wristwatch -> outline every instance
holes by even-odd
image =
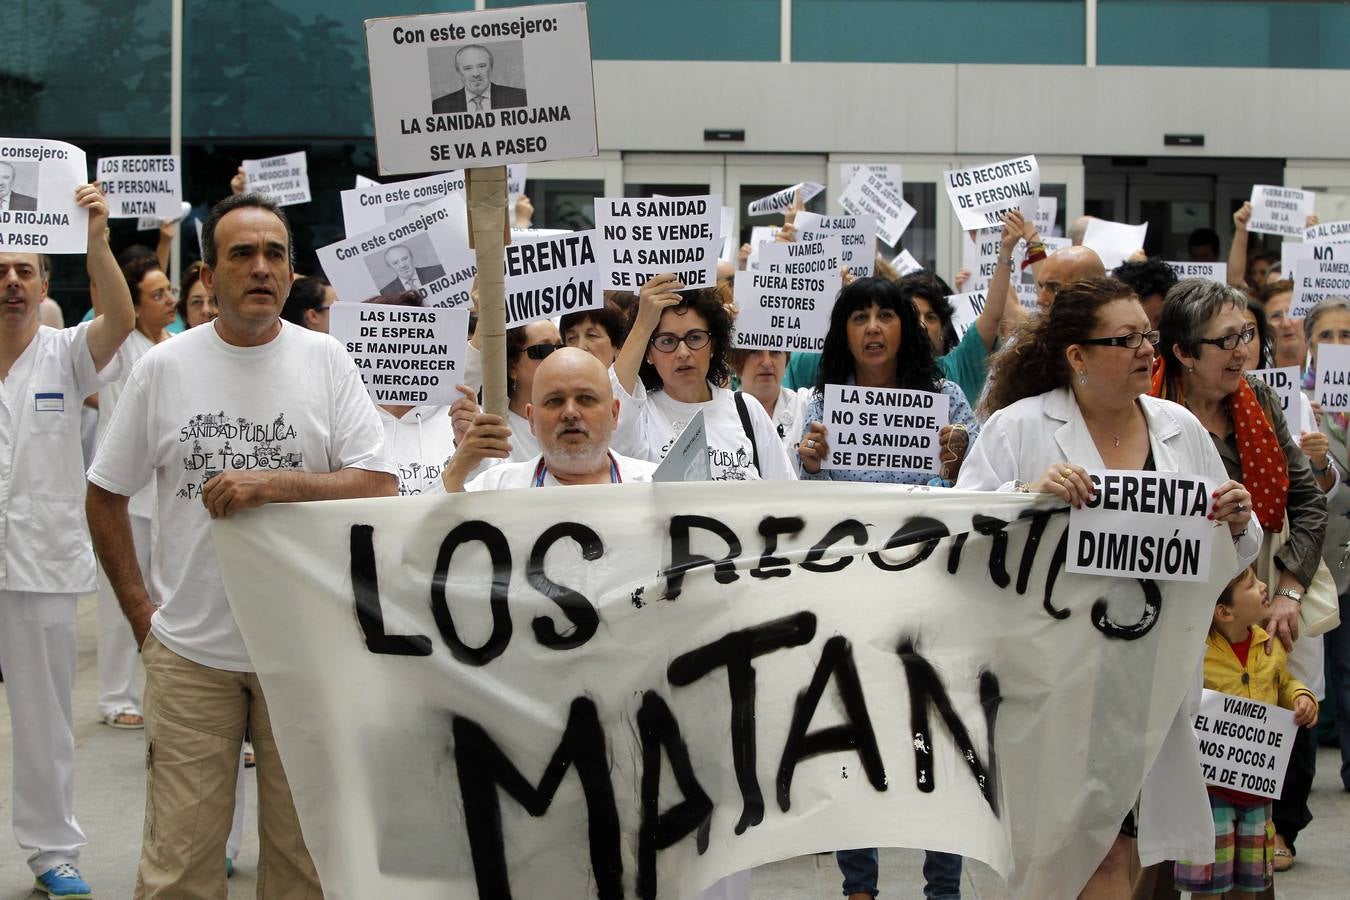
[[[1297,603],[1301,604],[1302,600],[1302,593],[1292,588],[1281,588],[1276,591],[1274,596],[1278,597],[1283,596],[1291,599]]]

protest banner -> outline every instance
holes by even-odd
[[[891,265],[895,268],[898,274],[902,276],[923,270],[923,266],[913,256],[907,249],[902,249],[891,261]]]
[[[367,186],[341,191],[341,196],[344,230],[349,237],[377,229],[393,220],[417,211],[454,194],[459,198],[451,207],[451,214],[460,222],[467,222],[467,208],[464,200],[466,181],[463,170],[455,170],[420,178],[385,184],[373,183]],[[467,223],[460,229],[467,246]]]
[[[1208,581],[1216,524],[1208,518],[1216,485],[1201,476],[1129,470],[1087,470],[1096,492],[1082,507],[1069,510],[1069,551],[1066,572],[1171,581]]]
[[[1305,241],[1311,243],[1339,243],[1350,242],[1350,221],[1335,221],[1337,222],[1321,223],[1305,228],[1302,233]]]
[[[840,262],[856,278],[873,277],[876,256],[876,218],[869,215],[829,217],[803,211],[798,214],[795,221],[797,241],[804,242],[818,241],[830,236],[838,236],[841,242]]]
[[[840,184],[846,186],[852,182],[859,172],[865,170],[876,174],[891,187],[895,194],[903,194],[902,164],[882,163],[843,163],[839,165],[840,179]]]
[[[1082,244],[1096,252],[1108,272],[1117,267],[1135,252],[1143,249],[1149,222],[1133,225],[1094,218],[1090,219],[1085,232]]]
[[[0,138],[0,183],[8,200],[7,209],[0,209],[0,251],[58,254],[86,252],[88,236],[88,213],[76,203],[75,193],[78,186],[86,182],[86,155],[80,148],[58,141],[16,138]]]
[[[1179,280],[1187,278],[1200,278],[1216,282],[1220,284],[1227,284],[1227,263],[1221,262],[1169,261],[1165,261],[1166,265],[1173,270]]]
[[[839,235],[832,235],[819,241],[766,244],[761,250],[759,270],[736,272],[734,294],[738,312],[734,325],[732,347],[817,353],[821,351],[834,302],[840,290],[841,242]]]
[[[939,473],[940,468],[938,431],[949,422],[949,396],[940,392],[877,388],[826,384],[824,392],[823,418],[829,434],[829,455],[821,467],[827,469],[874,469]]]
[[[455,386],[465,381],[464,363],[469,313],[468,309],[434,309],[372,303],[337,303],[330,308],[330,334],[347,348],[375,404],[427,405],[449,405],[461,396]]]
[[[1329,297],[1350,297],[1350,245],[1328,243],[1311,245],[1311,258],[1296,264],[1298,271],[1292,279],[1294,287],[1289,313],[1290,318],[1302,319],[1318,303]]]
[[[963,233],[961,241],[962,251],[961,268],[971,273],[965,287],[972,291],[986,291],[996,268],[1001,244],[1002,228],[998,227]]]
[[[1317,347],[1316,400],[1324,412],[1350,412],[1350,346],[1322,343]]]
[[[570,232],[506,245],[506,319],[508,329],[536,320],[604,307],[604,296],[599,284],[600,271],[594,247],[597,230]]]
[[[652,474],[652,482],[703,482],[711,479],[711,471],[703,410],[698,410],[676,439],[671,448]]]
[[[487,10],[367,19],[365,29],[379,170],[382,174],[401,174],[595,156],[598,148],[586,4],[570,3]],[[524,193],[523,170],[513,184],[508,174],[507,195]]]
[[[750,251],[747,260],[746,268],[750,270],[759,270],[759,255],[761,247],[776,240],[779,228],[772,226],[752,226],[749,243]]]
[[[1292,436],[1301,433],[1300,406],[1297,398],[1300,393],[1301,372],[1298,366],[1250,370],[1246,373],[1263,381],[1273,389],[1279,399],[1286,423]]]
[[[1274,799],[1280,798],[1297,729],[1293,712],[1271,704],[1204,689],[1194,727],[1200,746],[1202,772],[1207,784]]]
[[[987,300],[987,293],[983,291],[974,291],[965,293],[949,295],[946,299],[953,309],[952,324],[958,336],[958,340],[963,339],[968,329],[973,326],[985,307]]]
[[[1034,155],[999,162],[943,172],[944,181],[949,198],[963,229],[969,231],[1001,225],[1003,211],[1019,208],[1027,220],[1034,220],[1037,211],[1040,182],[1039,166]]]
[[[157,216],[140,216],[137,220],[137,231],[157,230],[169,221],[179,221],[187,217],[191,211],[191,206],[186,200],[180,203],[179,208],[174,216],[166,218],[161,218]]]
[[[126,218],[152,216],[162,220],[175,220],[180,217],[180,207],[182,202],[181,167],[177,155],[137,156],[103,157],[96,161],[97,176],[108,202],[110,218]]]
[[[1198,666],[1215,596],[1238,569],[1231,541],[1217,542],[1211,582],[1197,585],[1069,575],[1061,570],[1066,518],[1051,497],[882,485],[754,482],[608,485],[266,506],[212,522],[213,540],[233,614],[264,689],[298,815],[328,900],[441,900],[446,897],[686,898],[723,875],[775,860],[846,847],[923,847],[978,858],[1009,878],[1012,896],[1064,900],[1075,897],[1113,841],[1170,729],[1191,726],[1181,706]]]
[[[802,204],[807,203],[825,189],[825,185],[815,182],[801,182],[749,203],[747,209],[748,215],[755,216],[785,213],[793,203],[799,191]]]
[[[423,298],[423,305],[434,307],[457,307],[471,305],[470,289],[477,270],[473,252],[469,250],[464,232],[463,197],[451,194],[427,207],[417,209],[376,229],[352,236],[317,250],[319,261],[341,300],[359,302],[380,296],[392,299],[407,291],[416,291]]]
[[[1314,213],[1315,192],[1268,185],[1253,185],[1251,199],[1252,213],[1247,225],[1247,230],[1252,233],[1273,234],[1297,238],[1304,234],[1307,218]]]
[[[310,202],[311,197],[307,166],[307,155],[304,151],[255,160],[242,160],[248,191],[260,193],[272,198],[279,206],[295,205]]]
[[[673,198],[595,198],[594,218],[599,234],[599,256],[603,290],[637,291],[651,276],[672,271],[687,288],[711,287],[716,284],[716,266],[721,245],[720,224],[721,199],[719,194]]]
[[[1037,206],[1034,219],[1034,225],[1038,234],[1044,237],[1052,236],[1055,228],[1058,209],[1058,198],[1053,196],[1039,196],[1037,200]]]
[[[856,216],[869,215],[876,217],[876,237],[888,246],[894,247],[917,214],[917,210],[905,201],[899,191],[874,172],[862,169],[847,186],[840,197],[840,205],[847,212]]]

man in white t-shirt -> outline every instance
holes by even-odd
[[[137,640],[147,673],[145,716],[147,747],[146,822],[135,897],[174,900],[224,896],[225,856],[241,745],[248,728],[256,755],[260,819],[259,885],[267,884],[266,896],[319,900],[323,895],[300,829],[269,719],[265,697],[228,605],[208,529],[210,520],[268,503],[395,495],[398,480],[384,456],[382,430],[351,358],[333,338],[279,319],[293,277],[290,225],[273,201],[256,194],[240,194],[218,203],[204,224],[202,283],[218,297],[220,318],[148,350],[131,375],[89,473],[88,517],[99,557]],[[157,528],[148,579],[161,606],[156,610],[134,552],[127,499],[154,478]]]
[[[96,187],[84,184],[76,191],[77,203],[89,211],[88,266],[101,292],[101,316],[62,331],[39,324],[39,308],[49,283],[37,254],[0,252],[0,649],[12,729],[13,823],[18,844],[32,852],[28,860],[42,890],[54,897],[88,897],[91,891],[75,867],[85,839],[73,813],[74,754],[72,694],[77,668],[76,599],[95,588],[95,563],[81,506],[84,491],[81,413],[84,398],[118,375],[116,353],[136,321],[130,295],[107,241],[107,204]]]
[[[541,453],[528,461],[498,464],[465,483],[482,460],[509,458],[511,430],[499,416],[479,412],[441,476],[446,490],[452,492],[583,484],[599,484],[650,481],[657,464],[614,454],[609,448],[610,437],[617,422],[619,403],[614,397],[607,369],[592,355],[577,348],[561,348],[550,355],[536,370],[526,411],[532,433],[539,441]]]

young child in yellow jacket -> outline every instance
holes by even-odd
[[[1270,602],[1266,587],[1250,566],[1229,584],[1216,602],[1204,663],[1204,686],[1214,691],[1293,709],[1295,725],[1311,727],[1317,722],[1318,704],[1311,691],[1288,672],[1286,652],[1279,641],[1273,641],[1258,623],[1268,619]],[[1214,864],[1176,863],[1174,877],[1176,889],[1194,894],[1224,895],[1235,900],[1254,898],[1273,884],[1274,829],[1271,820],[1270,799],[1212,785],[1208,789],[1216,830],[1216,856]]]

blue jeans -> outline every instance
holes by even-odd
[[[962,859],[961,855],[931,851],[925,851],[923,874],[925,879],[924,896],[930,900],[960,900],[960,881],[962,869]],[[878,892],[878,872],[879,868],[878,851],[874,848],[836,851],[836,861],[843,877],[843,894],[868,893],[875,897]]]

